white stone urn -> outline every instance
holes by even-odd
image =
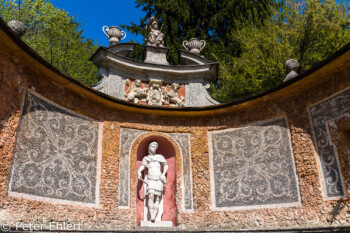
[[[184,48],[192,53],[197,54],[197,55],[201,53],[199,52],[205,47],[206,43],[204,40],[200,40],[196,38],[192,38],[188,41],[183,41],[182,45],[183,43]]]
[[[125,39],[126,35],[127,34],[123,31],[121,31],[119,27],[115,26],[107,27],[109,26],[103,26],[102,29],[103,33],[109,38],[109,43],[112,45],[119,43],[120,41]],[[123,35],[123,39],[122,37]]]
[[[7,24],[19,37],[23,37],[24,36],[26,31],[26,27],[24,23],[18,20],[12,20],[7,23]]]

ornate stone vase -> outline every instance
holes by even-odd
[[[109,43],[113,45],[119,43],[120,41],[125,39],[126,35],[127,34],[123,31],[121,31],[119,27],[115,26],[107,27],[109,26],[103,26],[102,29],[103,33],[109,38]],[[123,39],[122,37],[123,35]]]
[[[183,41],[183,45],[186,50],[190,51],[190,52],[198,55],[203,48],[205,47],[206,43],[204,40],[200,40],[196,38],[192,38],[188,41]]]
[[[23,37],[25,35],[26,29],[25,24],[22,22],[18,20],[12,20],[7,23],[7,24],[19,37]]]

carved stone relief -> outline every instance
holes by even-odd
[[[9,191],[10,193],[18,193],[41,197],[72,201],[87,203],[97,203],[97,176],[98,144],[98,135],[99,123],[94,121],[85,119],[53,104],[29,92],[27,92],[25,100],[16,145]]]
[[[125,98],[126,101],[135,103],[146,104],[153,106],[167,106],[184,107],[184,99],[185,101],[184,93],[180,93],[180,89],[185,86],[177,83],[173,83],[170,85],[162,86],[162,81],[156,81],[152,80],[147,84],[143,84],[141,80],[137,79],[131,84],[131,80],[127,79],[126,84],[128,88],[126,91]]]
[[[153,82],[149,84],[151,85],[150,86],[147,98],[147,101],[148,105],[157,106],[161,106],[164,104],[165,100],[165,93],[166,91],[161,87],[161,83],[159,82]]]
[[[350,89],[348,89],[328,99],[314,105],[309,108],[310,118],[316,149],[318,153],[320,163],[322,171],[324,185],[326,190],[326,196],[330,198],[341,197],[345,196],[338,158],[334,147],[332,144],[330,136],[327,129],[327,121],[340,117],[342,115],[350,113]]]
[[[128,207],[129,205],[130,189],[129,184],[130,180],[129,173],[130,162],[129,155],[130,157],[131,146],[134,140],[139,136],[150,131],[145,131],[141,130],[126,128],[121,128],[120,142],[121,148],[120,146],[119,171],[119,207]],[[183,164],[182,163],[183,169],[183,197],[184,207],[187,211],[193,209],[192,186],[192,182],[190,160],[190,147],[189,134],[183,133],[171,133],[167,135],[172,137],[180,146],[182,154]]]
[[[126,99],[126,101],[130,102],[139,103],[140,100],[144,102],[146,102],[146,99],[148,95],[148,88],[144,88],[143,89],[141,80],[138,79],[136,80],[131,84],[129,79],[126,80],[126,84],[129,88],[126,92],[127,94],[125,95]]]
[[[165,95],[166,100],[170,103],[171,106],[176,106],[183,107],[184,105],[183,100],[184,102],[184,97],[182,96],[179,98],[178,94],[180,93],[178,92],[181,87],[182,86],[177,83],[173,83],[170,87],[171,87],[171,90],[168,92],[166,92],[166,97]]]
[[[292,149],[286,121],[283,118],[264,123],[226,130],[221,130],[208,133],[211,139],[210,144],[211,161],[212,172],[211,177],[214,200],[213,204],[214,208],[243,208],[251,206],[286,204],[295,203],[299,202],[299,192]]]

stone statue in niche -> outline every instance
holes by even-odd
[[[138,179],[144,183],[145,208],[145,210],[147,206],[148,211],[144,216],[144,222],[152,221],[150,222],[153,223],[157,220],[158,222],[161,221],[161,217],[163,209],[161,205],[166,182],[166,174],[168,169],[168,165],[165,158],[160,154],[155,154],[158,147],[158,143],[154,141],[149,144],[148,149],[148,155],[143,158],[142,163],[138,171]],[[142,176],[142,172],[145,171],[145,176],[143,180]]]
[[[160,47],[164,47],[164,35],[161,31],[161,30],[162,29],[158,30],[158,26],[159,22],[154,16],[152,16],[147,24],[147,26],[146,27],[149,32],[146,39],[147,45],[155,46]]]
[[[150,87],[148,92],[147,101],[148,104],[154,106],[162,106],[165,101],[164,95],[165,97],[166,93],[166,90],[161,87],[161,82],[154,81],[150,81]]]
[[[129,88],[126,92],[127,93],[130,89],[130,92],[129,93],[125,95],[126,101],[130,102],[139,103],[139,100],[141,100],[146,103],[146,99],[148,95],[148,89],[146,88],[142,88],[142,84],[141,80],[138,79],[134,81],[132,85],[130,87],[130,80],[128,79],[126,80],[126,84],[127,86],[128,84]]]
[[[184,106],[183,99],[184,101],[184,97],[182,95],[180,99],[178,96],[178,92],[179,90],[182,86],[177,83],[173,83],[170,87],[171,87],[171,89],[168,93],[167,91],[167,99],[168,99],[171,106],[175,106],[182,107]]]

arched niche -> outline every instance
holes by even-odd
[[[177,193],[177,189],[182,171],[181,166],[181,158],[180,149],[176,142],[172,138],[167,135],[160,133],[151,132],[140,136],[133,142],[130,165],[134,168],[130,169],[132,179],[131,180],[132,184],[130,185],[136,188],[131,187],[131,192],[137,193],[133,195],[136,199],[136,223],[139,227],[140,221],[144,219],[143,215],[144,211],[144,196],[143,183],[137,180],[137,172],[142,162],[143,157],[148,155],[148,146],[152,141],[156,141],[158,144],[157,154],[162,154],[167,161],[168,164],[167,181],[163,198],[164,203],[162,221],[173,221],[173,226],[177,226],[177,209],[176,196],[182,195],[182,193]]]

